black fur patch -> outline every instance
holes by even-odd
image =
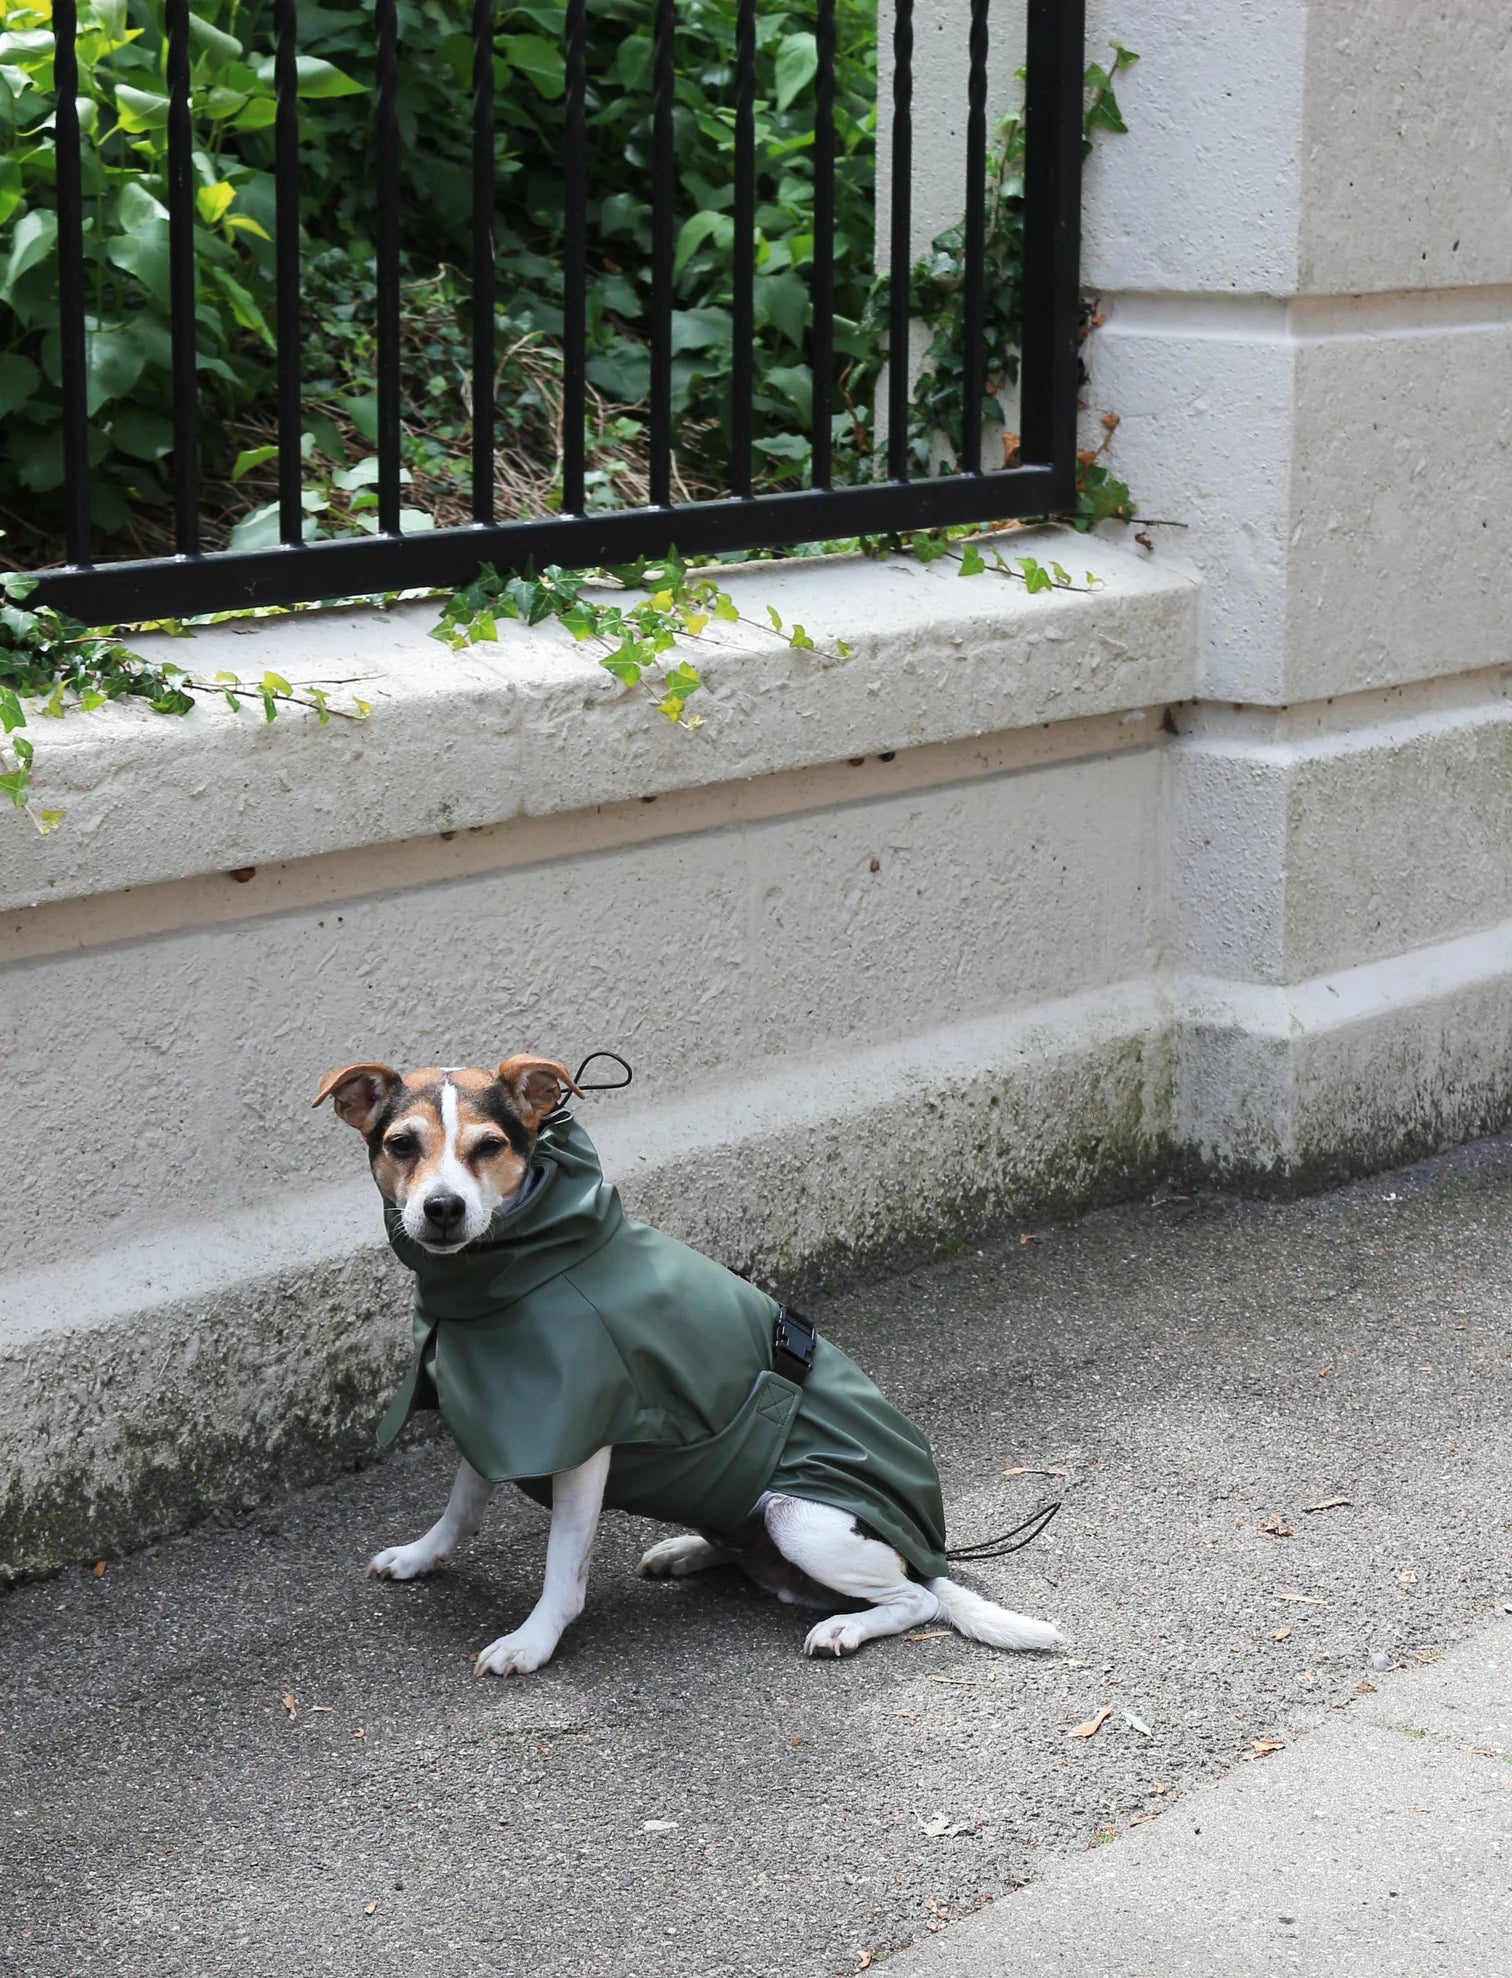
[[[533,1149],[535,1138],[521,1117],[513,1110],[502,1087],[496,1083],[479,1094],[468,1094],[469,1100],[479,1114],[488,1119],[506,1136],[516,1153],[527,1159]]]

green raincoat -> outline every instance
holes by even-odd
[[[578,1466],[606,1444],[614,1450],[604,1502],[614,1508],[695,1528],[714,1540],[735,1541],[764,1490],[802,1497],[857,1515],[928,1578],[946,1573],[941,1489],[926,1439],[843,1352],[821,1337],[807,1381],[800,1387],[772,1369],[775,1302],[754,1286],[659,1231],[626,1217],[582,1125],[564,1112],[547,1120],[536,1143],[537,1184],[523,1205],[498,1215],[486,1235],[454,1256],[434,1256],[408,1239],[396,1209],[385,1210],[388,1241],[416,1276],[414,1360],[378,1431],[380,1445],[391,1444],[415,1409],[438,1408],[464,1456],[485,1478],[515,1482],[538,1502],[551,1503],[551,1474]]]

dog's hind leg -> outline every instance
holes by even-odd
[[[636,1574],[647,1577],[684,1577],[732,1562],[735,1556],[730,1550],[712,1543],[695,1533],[666,1538],[653,1545],[642,1555],[635,1568]]]
[[[781,1553],[815,1581],[865,1605],[859,1612],[836,1615],[812,1628],[804,1644],[809,1656],[851,1654],[866,1640],[894,1634],[938,1618],[969,1638],[1009,1650],[1041,1650],[1056,1647],[1062,1639],[1052,1623],[1015,1614],[942,1576],[923,1584],[909,1577],[907,1563],[893,1547],[864,1533],[850,1514],[800,1499],[773,1495],[765,1504],[766,1527]]]
[[[809,1656],[852,1654],[867,1640],[900,1633],[941,1616],[940,1602],[929,1588],[908,1576],[907,1563],[891,1545],[861,1533],[852,1514],[776,1493],[766,1501],[764,1522],[780,1553],[811,1580],[850,1599],[866,1603],[857,1611],[833,1616],[811,1628],[803,1647]]]
[[[495,1487],[463,1458],[459,1467],[445,1511],[435,1525],[420,1538],[408,1545],[386,1548],[374,1556],[367,1569],[367,1575],[405,1581],[432,1573],[449,1558],[459,1542],[476,1534]]]

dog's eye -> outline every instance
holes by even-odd
[[[415,1157],[418,1150],[417,1141],[413,1134],[403,1133],[391,1137],[385,1144],[386,1151],[394,1158],[401,1161],[407,1161]]]
[[[475,1143],[473,1151],[475,1157],[490,1158],[503,1151],[507,1144],[503,1138],[498,1136],[488,1136]]]

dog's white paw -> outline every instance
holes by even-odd
[[[725,1555],[698,1535],[688,1534],[667,1538],[653,1545],[642,1555],[635,1568],[637,1575],[649,1577],[683,1577],[702,1571]]]
[[[804,1653],[811,1657],[842,1657],[855,1653],[867,1637],[846,1616],[834,1616],[818,1624],[809,1632],[804,1644]]]
[[[375,1555],[367,1567],[367,1576],[406,1581],[427,1575],[438,1569],[450,1554],[423,1539],[404,1546],[386,1548]]]
[[[474,1672],[477,1677],[489,1674],[504,1676],[530,1673],[544,1666],[551,1658],[559,1638],[545,1631],[533,1630],[528,1623],[513,1633],[500,1638],[481,1650],[475,1659]]]

